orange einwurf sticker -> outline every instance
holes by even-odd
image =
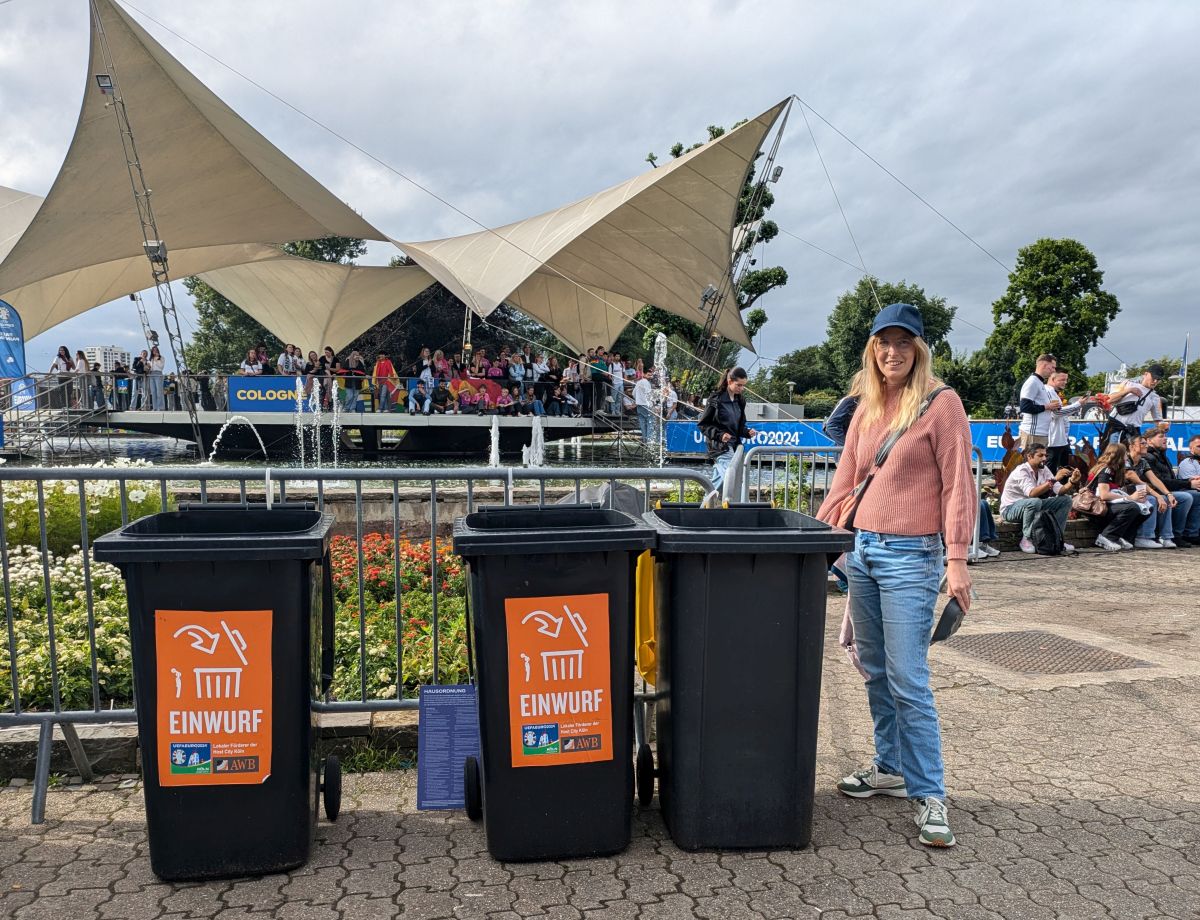
[[[527,598],[507,598],[505,602],[508,654],[509,704],[512,761],[513,767],[544,766],[613,760],[609,627],[609,595],[601,594]]]
[[[271,774],[272,684],[272,611],[202,611],[158,610],[155,614],[157,669],[157,710],[159,783],[163,786],[199,786],[261,783]]]

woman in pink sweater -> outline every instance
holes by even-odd
[[[920,842],[932,846],[954,846],[955,840],[947,819],[939,722],[930,685],[928,650],[945,551],[948,589],[965,611],[970,605],[970,577],[965,563],[978,505],[970,463],[971,440],[968,422],[960,398],[950,389],[935,393],[941,383],[931,376],[931,353],[923,338],[923,321],[916,306],[892,303],[877,314],[855,383],[861,394],[832,487],[819,516],[828,521],[836,518],[844,498],[875,469],[875,477],[862,495],[852,523],[857,531],[855,547],[845,558],[856,650],[867,674],[867,692],[874,725],[875,763],[844,778],[837,786],[846,795],[862,799],[878,794],[913,799]],[[890,434],[904,430],[882,466],[875,468],[875,454]]]

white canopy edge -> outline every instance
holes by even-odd
[[[228,264],[230,245],[276,243],[334,235],[384,240],[384,235],[338,199],[241,118],[187,70],[112,0],[96,0],[105,40],[115,65],[115,77],[128,111],[161,237],[169,247],[173,277]],[[91,53],[80,115],[69,150],[50,191],[18,239],[0,251],[0,296],[17,306],[31,335],[115,297],[150,286],[141,228],[130,185],[117,119],[109,107],[114,96],[101,94],[93,75],[108,72],[101,49],[101,33],[92,17]],[[117,265],[140,258],[144,271]],[[129,284],[114,287],[116,276]]]

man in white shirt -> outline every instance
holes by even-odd
[[[1192,479],[1200,477],[1200,435],[1194,435],[1189,442],[1190,455],[1179,462],[1178,466],[1179,478],[1184,479]]]
[[[1020,391],[1019,408],[1021,419],[1019,429],[1019,446],[1022,450],[1035,444],[1047,447],[1051,410],[1061,408],[1061,401],[1048,384],[1049,376],[1055,372],[1057,364],[1055,356],[1041,353],[1036,360],[1034,373],[1027,378]]]
[[[1084,408],[1085,402],[1081,397],[1063,405],[1062,392],[1066,385],[1068,378],[1067,371],[1055,370],[1049,377],[1050,390],[1059,398],[1060,408],[1048,410],[1045,414],[1048,418],[1047,445],[1047,466],[1052,473],[1056,474],[1058,470],[1069,463],[1070,457],[1069,430],[1069,419]]]
[[[624,364],[619,353],[614,352],[609,363],[609,399],[612,413],[619,416],[622,412],[624,405]]]
[[[654,368],[647,368],[644,376],[633,385],[633,396],[642,440],[644,444],[648,445],[652,442],[653,434],[653,419],[655,412],[653,387],[651,381]]]
[[[1058,519],[1060,527],[1064,529],[1072,499],[1064,493],[1072,491],[1081,479],[1080,471],[1064,467],[1053,475],[1046,467],[1046,448],[1038,444],[1022,449],[1026,462],[1016,467],[1006,480],[1000,503],[1000,512],[1003,520],[1022,525],[1022,535],[1019,545],[1023,552],[1034,553],[1035,549],[1031,539],[1034,523],[1043,510],[1052,514]],[[1075,548],[1070,544],[1064,543],[1064,551],[1071,554]]]
[[[1118,438],[1123,442],[1140,435],[1143,422],[1148,416],[1156,420],[1163,420],[1162,401],[1153,390],[1165,374],[1163,367],[1159,364],[1150,364],[1139,381],[1127,380],[1125,384],[1110,396],[1112,407],[1101,440],[1101,449]]]

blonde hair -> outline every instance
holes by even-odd
[[[930,349],[922,338],[914,336],[914,359],[912,368],[901,392],[898,407],[888,426],[889,431],[903,430],[915,422],[924,398],[933,387],[941,385],[941,381],[932,376],[931,366],[932,362]],[[856,414],[861,415],[860,427],[865,428],[883,418],[886,406],[887,390],[886,381],[877,363],[875,349],[878,336],[873,335],[868,339],[862,355],[862,368],[852,379],[851,394],[860,397]]]

